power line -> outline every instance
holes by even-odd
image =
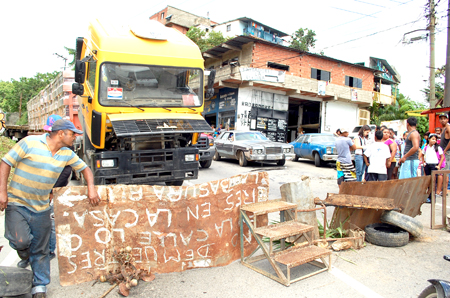
[[[372,33],[364,36],[349,40],[341,43],[326,47],[321,50],[324,50],[333,47],[345,44],[351,42],[368,37],[381,33],[395,29],[403,26],[417,22],[420,20],[417,20],[410,22],[400,25],[383,30]]]

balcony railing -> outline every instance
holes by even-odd
[[[373,100],[381,104],[388,105],[392,105],[394,102],[395,104],[395,96],[390,96],[382,94],[378,92],[373,92]]]

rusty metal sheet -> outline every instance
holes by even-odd
[[[89,281],[114,269],[117,264],[112,257],[114,251],[130,245],[138,268],[150,270],[154,273],[167,273],[194,268],[224,266],[240,258],[239,215],[239,206],[268,200],[269,181],[267,172],[255,172],[197,185],[179,187],[136,185],[124,185],[98,186],[97,190],[101,199],[99,206],[93,207],[89,205],[87,198],[87,187],[81,186],[60,188],[54,190],[54,204],[58,251],[60,282],[63,286]],[[246,227],[244,231],[245,252],[246,256],[257,247],[257,244]],[[268,216],[264,216],[266,225]]]
[[[394,199],[387,198],[373,197],[355,195],[337,194],[328,193],[327,198],[322,202],[328,206],[337,206],[354,208],[365,209],[395,210],[401,211],[394,203]]]
[[[431,176],[422,176],[413,178],[384,181],[362,182],[350,182],[342,183],[339,194],[354,195],[383,198],[394,199],[394,205],[401,208],[401,213],[414,217],[421,214],[420,209],[421,205],[425,202],[428,196],[428,190],[431,185]],[[344,227],[348,228],[355,225],[363,230],[367,224],[380,222],[382,210],[366,209],[358,209],[343,207],[339,207],[335,209],[333,216],[335,220],[332,227],[338,227],[341,222],[347,221]]]

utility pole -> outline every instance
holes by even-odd
[[[435,13],[434,0],[430,0],[430,21],[429,25],[430,37],[430,108],[432,109],[436,107],[435,90]]]
[[[447,53],[445,71],[445,77],[444,96],[443,107],[450,107],[450,57],[449,59],[450,53],[450,16],[449,18],[450,10],[450,0],[449,1],[448,6],[447,17],[448,21],[447,30]],[[449,92],[446,91],[449,90]]]
[[[66,63],[68,59],[65,57],[57,53],[52,54],[55,55],[63,59],[65,64],[64,67],[64,72],[66,69]]]

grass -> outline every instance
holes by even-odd
[[[0,158],[4,158],[2,157],[14,146],[16,142],[11,140],[12,139],[2,136],[0,136]],[[14,172],[15,171],[11,170],[8,180],[8,185],[11,180]]]

